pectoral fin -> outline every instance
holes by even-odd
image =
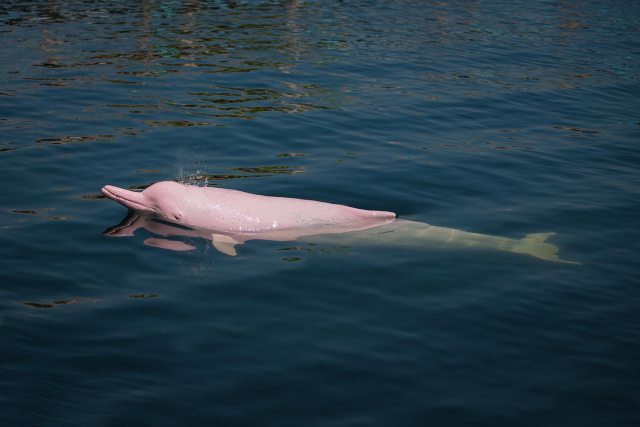
[[[239,243],[229,236],[217,234],[212,234],[212,243],[215,248],[220,252],[227,255],[232,256],[236,256],[237,254],[235,247],[235,245]]]

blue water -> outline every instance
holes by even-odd
[[[639,234],[640,216],[640,2],[501,1],[422,2],[418,1],[184,1],[3,1],[0,10],[0,425],[7,426],[605,426],[631,426],[640,424]],[[396,248],[256,241],[239,246],[237,258],[218,253],[206,240],[186,239],[196,250],[178,253],[142,244],[152,234],[142,229],[130,238],[112,238],[101,233],[125,218],[125,209],[100,195],[103,184],[140,189],[163,179],[394,211],[402,218],[479,233],[514,238],[537,232],[551,232],[562,257],[582,265],[555,263],[512,253],[461,247]]]

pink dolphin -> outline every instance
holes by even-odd
[[[304,236],[324,234],[334,234],[367,229],[393,222],[396,217],[395,213],[383,211],[369,211],[341,205],[302,199],[265,196],[234,190],[184,185],[169,181],[164,181],[152,185],[140,193],[108,185],[102,188],[102,193],[107,197],[123,205],[129,209],[193,228],[198,236],[208,235],[218,249],[225,253],[236,255],[233,245],[253,239],[282,241],[295,240]],[[149,220],[143,223],[149,225]]]
[[[233,190],[191,186],[166,181],[154,184],[140,193],[106,185],[102,190],[103,194],[133,211],[120,224],[105,231],[109,236],[130,236],[139,228],[144,228],[153,233],[165,237],[180,236],[210,239],[215,248],[228,255],[236,255],[235,245],[251,240],[293,241],[300,240],[318,243],[338,243],[350,246],[354,244],[379,244],[393,246],[453,245],[467,247],[488,248],[528,255],[551,261],[566,262],[557,256],[558,247],[545,241],[555,233],[543,233],[531,234],[519,239],[473,233],[455,229],[434,226],[417,221],[397,220],[395,213],[384,211],[369,211],[341,205],[302,199],[264,196]],[[178,251],[195,249],[190,245],[179,241],[156,238],[147,238],[145,244]]]

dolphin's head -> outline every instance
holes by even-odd
[[[186,187],[175,182],[169,181],[164,181],[152,185],[142,192],[135,192],[109,185],[105,185],[101,191],[107,197],[132,210],[148,214],[152,214],[171,221],[178,222],[182,222],[183,218],[183,212],[182,207],[188,203],[188,198]]]

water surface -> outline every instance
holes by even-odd
[[[75,2],[5,1],[0,8],[0,377],[0,422],[13,426],[96,426],[229,425],[233,426],[638,425],[639,365],[638,289],[639,217],[640,8],[637,2],[289,1]],[[536,232],[552,232],[564,258],[580,262],[580,266],[554,263],[510,253],[449,247],[399,248],[256,241],[238,247],[238,257],[225,257],[204,240],[185,240],[195,251],[173,252],[143,245],[147,231],[119,240],[101,234],[126,216],[124,208],[99,196],[103,184],[140,189],[163,179],[394,211],[402,218],[485,234],[517,238]]]

